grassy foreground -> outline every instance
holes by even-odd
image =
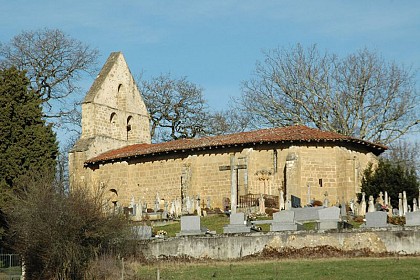
[[[261,261],[223,262],[197,263],[196,264],[186,263],[162,263],[158,265],[146,266],[137,267],[137,272],[136,279],[157,279],[157,271],[159,268],[160,279],[181,279],[185,280],[190,279],[238,279],[242,280],[289,279],[309,279],[313,280],[320,279],[378,279],[382,278],[389,279],[420,279],[420,258],[372,258],[338,259],[318,259],[310,260],[306,259]]]

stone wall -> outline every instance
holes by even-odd
[[[131,198],[140,199],[153,206],[157,192],[159,197],[169,202],[181,197],[181,193],[190,197],[199,195],[203,203],[210,198],[212,208],[222,208],[222,202],[224,198],[230,198],[231,180],[232,176],[230,169],[220,171],[220,167],[229,167],[232,155],[235,165],[246,165],[247,169],[239,169],[234,171],[239,195],[250,193],[256,194],[263,193],[275,195],[279,195],[280,189],[284,187],[287,196],[293,195],[301,197],[303,205],[307,203],[308,184],[311,185],[311,199],[323,200],[326,191],[332,204],[343,198],[347,201],[354,197],[360,185],[361,176],[357,177],[353,166],[357,163],[360,169],[364,168],[369,161],[376,160],[373,155],[339,147],[323,146],[303,146],[281,147],[273,145],[253,148],[230,148],[208,151],[198,151],[193,154],[182,154],[147,157],[119,162],[101,164],[94,168],[87,170],[93,186],[101,185],[108,189],[114,189],[118,191],[119,196],[118,200],[121,205],[127,206]],[[292,167],[288,166],[291,152],[296,156]],[[322,178],[322,186],[318,183]]]
[[[420,254],[420,231],[416,228],[406,229],[399,227],[393,229],[363,230],[324,233],[308,232],[282,232],[258,233],[231,235],[205,236],[190,236],[171,238],[164,240],[156,240],[140,242],[137,249],[147,258],[155,258],[165,256],[187,256],[195,258],[226,259],[235,259],[254,254],[260,253],[263,249],[268,248],[276,249],[280,250],[284,248],[293,248],[297,249],[308,247],[330,246],[339,250],[345,251],[366,249],[372,252],[377,253]]]

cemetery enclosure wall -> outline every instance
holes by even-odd
[[[325,191],[329,193],[331,203],[335,203],[337,199],[343,198],[347,201],[354,197],[360,185],[360,178],[356,175],[371,161],[376,159],[373,155],[335,146],[294,146],[284,147],[266,145],[252,148],[230,148],[208,151],[198,151],[194,153],[180,153],[176,155],[157,155],[149,158],[133,159],[102,164],[95,168],[85,170],[92,181],[91,186],[103,185],[108,189],[117,189],[119,204],[127,207],[132,197],[146,202],[149,206],[154,204],[156,195],[168,202],[183,196],[200,197],[204,207],[209,197],[212,208],[223,208],[223,198],[230,198],[231,184],[231,178],[230,163],[233,155],[235,166],[247,166],[234,170],[237,181],[238,196],[250,193],[259,194],[280,195],[280,189],[284,190],[288,199],[292,195],[300,197],[305,205],[308,190],[307,185],[311,185],[311,199],[323,200]],[[288,158],[290,154],[296,155],[292,168],[287,171]],[[293,172],[286,180],[286,176],[288,172]]]
[[[395,230],[383,230],[365,231],[331,232],[327,233],[305,232],[283,232],[257,233],[228,235],[206,236],[190,236],[171,238],[167,240],[159,240],[145,241],[138,244],[138,250],[147,258],[151,259],[165,256],[169,257],[174,256],[187,256],[195,258],[226,259],[235,259],[250,255],[259,253],[265,248],[271,248],[275,249],[290,248],[300,249],[306,247],[331,246],[343,251],[358,250],[362,250],[366,249],[376,253],[383,253],[385,252],[403,254],[420,254],[420,231],[417,229],[401,229]]]

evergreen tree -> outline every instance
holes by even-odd
[[[43,115],[41,106],[42,102],[39,96],[34,91],[29,89],[30,84],[24,72],[18,70],[14,67],[0,70],[0,190],[3,194],[12,191],[16,194],[16,192],[22,191],[22,184],[18,183],[26,177],[35,175],[47,177],[52,181],[54,177],[55,159],[58,152],[58,147],[55,134],[52,130],[51,126],[46,124],[42,117]],[[0,207],[4,206],[0,203]]]
[[[378,197],[379,193],[387,191],[387,192],[391,199],[391,203],[394,208],[398,207],[398,202],[399,194],[406,190],[408,204],[412,204],[414,198],[418,198],[419,190],[419,182],[414,168],[406,168],[399,163],[395,163],[388,159],[381,158],[376,168],[371,164],[365,169],[363,174],[361,191],[365,193],[368,198],[371,194],[374,198]]]

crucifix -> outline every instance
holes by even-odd
[[[230,170],[231,174],[231,213],[236,213],[237,204],[238,190],[237,182],[238,170],[241,169],[246,169],[248,165],[244,164],[241,164],[235,165],[235,157],[232,153],[230,156],[230,165],[226,166],[219,166],[219,171],[225,171]]]

